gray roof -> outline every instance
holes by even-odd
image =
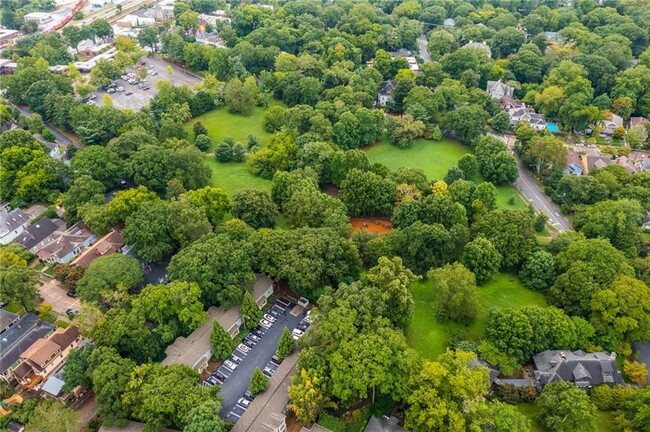
[[[378,92],[381,95],[390,95],[393,93],[396,84],[394,80],[388,80],[382,82]]]
[[[20,209],[16,209],[8,213],[0,213],[0,235],[4,236],[9,232],[15,230],[29,222],[30,217]]]
[[[372,416],[369,421],[365,428],[364,432],[407,432],[407,430],[402,427],[398,425],[398,419],[394,417],[383,416],[380,418]]]
[[[4,373],[8,369],[20,358],[20,355],[39,339],[45,336],[55,328],[52,324],[45,322],[41,322],[38,316],[32,313],[27,313],[8,331],[3,334],[1,339],[2,349],[0,353],[0,373]]]
[[[56,222],[48,218],[43,218],[32,225],[16,238],[15,241],[23,245],[27,249],[29,249],[36,245],[65,225],[63,221],[57,219]]]
[[[605,352],[587,353],[580,351],[545,351],[534,356],[535,370],[536,379],[539,387],[552,382],[565,381],[573,382],[580,387],[590,387],[602,384],[622,384],[623,380],[616,369],[615,357]]]
[[[55,397],[60,395],[63,387],[64,386],[64,382],[63,378],[61,374],[57,373],[46,380],[43,386],[42,390],[46,392]]]
[[[535,382],[531,378],[515,379],[510,379],[504,378],[506,379],[496,379],[493,383],[499,386],[512,385],[516,387],[535,387]]]
[[[0,331],[3,331],[18,319],[18,315],[14,314],[3,309],[0,309]]]

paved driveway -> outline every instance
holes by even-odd
[[[246,354],[235,350],[235,355],[241,358],[241,362],[234,371],[230,372],[225,366],[221,366],[218,371],[228,376],[220,389],[219,395],[223,398],[221,416],[235,423],[245,410],[238,406],[237,402],[248,389],[253,370],[258,367],[262,370],[269,365],[274,370],[278,367],[269,363],[275,352],[284,327],[294,330],[307,313],[303,308],[296,316],[291,314],[292,309],[295,305],[291,304],[277,319],[261,338],[259,342]],[[272,308],[277,308],[277,302]]]
[[[65,311],[70,308],[78,311],[80,307],[80,302],[78,298],[71,298],[66,295],[67,290],[61,287],[59,281],[54,279],[47,281],[39,288],[40,294],[43,299],[44,303],[52,305],[53,311],[65,316],[66,315]]]
[[[646,366],[650,371],[650,340],[642,343],[633,343],[633,350],[638,353],[638,361],[646,364]],[[646,379],[646,383],[650,383],[650,373]]]

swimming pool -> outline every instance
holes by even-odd
[[[559,130],[556,124],[554,123],[547,123],[547,125],[546,125],[548,130],[553,133],[557,133]]]

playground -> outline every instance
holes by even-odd
[[[378,235],[382,235],[387,233],[392,230],[392,226],[389,219],[385,218],[352,218],[350,221],[354,232],[361,231],[365,231],[372,234]]]

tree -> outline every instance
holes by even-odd
[[[387,214],[392,207],[396,192],[395,185],[391,180],[382,178],[378,175],[371,172],[364,172],[357,169],[352,169],[341,183],[341,201],[345,204],[349,214],[353,216],[362,214],[370,216]]]
[[[527,258],[523,265],[519,275],[524,286],[530,289],[544,293],[553,285],[556,277],[556,265],[554,256],[548,252],[544,251],[536,251]]]
[[[461,140],[467,143],[473,144],[479,137],[485,133],[485,126],[489,117],[488,113],[481,107],[477,105],[464,105],[457,109],[446,113],[440,126],[446,133],[453,134]]]
[[[389,117],[386,126],[390,142],[397,147],[402,148],[410,147],[415,139],[421,137],[425,131],[425,127],[422,121],[413,119],[411,115],[407,114],[399,117]]]
[[[495,132],[500,134],[504,133],[508,131],[510,127],[510,117],[508,113],[504,112],[500,112],[492,118],[492,127]]]
[[[563,170],[567,162],[567,150],[560,139],[550,136],[538,137],[533,138],[525,155],[530,158],[535,165],[538,174],[546,174],[552,171],[556,171]]]
[[[181,195],[182,199],[186,199],[195,206],[200,207],[204,210],[210,222],[215,226],[219,225],[223,221],[225,216],[231,210],[231,202],[228,194],[218,188],[210,186],[207,186],[200,189],[191,190]]]
[[[453,321],[468,324],[474,320],[478,312],[478,308],[477,289],[474,274],[462,265],[458,263],[454,263],[431,271],[427,274],[428,278],[432,280],[436,289],[435,308],[437,318],[442,321]]]
[[[154,26],[148,26],[143,28],[138,34],[138,42],[142,48],[147,47],[154,53],[157,51],[157,47],[159,42],[159,35]]]
[[[475,148],[480,173],[489,181],[497,185],[505,184],[514,182],[518,176],[518,172],[515,158],[507,151],[505,145],[500,141],[490,136],[485,136],[478,141]]]
[[[475,156],[471,154],[466,154],[461,157],[458,161],[457,165],[462,171],[464,175],[464,178],[470,178],[474,176],[478,173],[478,166],[477,161]]]
[[[78,220],[78,213],[80,208],[85,204],[94,204],[99,205],[105,203],[104,193],[106,190],[104,186],[101,182],[94,180],[89,176],[81,176],[74,180],[68,191],[63,197],[63,206],[65,210],[65,219],[71,222]]]
[[[65,384],[62,389],[65,392],[69,392],[79,385],[87,387],[92,386],[92,381],[90,376],[86,372],[89,354],[93,351],[90,348],[81,350],[75,349],[71,351],[66,359],[65,367],[63,370],[63,379]]]
[[[113,254],[96,258],[90,265],[77,285],[77,293],[84,300],[88,302],[97,302],[111,298],[113,292],[118,291],[125,293],[129,290],[134,288],[143,281],[143,272],[138,261],[131,257],[121,254]]]
[[[503,258],[502,265],[507,267],[520,264],[531,252],[536,242],[530,215],[526,211],[516,210],[498,210],[487,214],[472,225],[472,232],[476,235],[482,235],[491,242]]]
[[[167,256],[177,251],[178,245],[176,241],[173,237],[173,233],[175,226],[175,220],[169,204],[163,201],[155,201],[148,205],[139,207],[136,211],[126,218],[125,227],[122,234],[126,243],[132,246],[135,253],[139,256],[149,261],[160,262]]]
[[[489,385],[488,370],[483,367],[472,367],[472,362],[476,358],[474,353],[449,350],[438,358],[436,362],[424,361],[421,368],[409,378],[409,384],[410,392],[406,399],[409,406],[405,413],[405,427],[415,432],[427,432],[433,430],[449,431],[470,430],[478,412],[484,404],[484,398],[488,391]]]
[[[226,426],[219,416],[221,405],[218,401],[213,400],[209,400],[191,409],[188,414],[186,420],[185,432],[226,432]]]
[[[212,349],[212,357],[217,360],[222,360],[226,358],[231,354],[234,344],[233,339],[229,333],[222,327],[218,320],[213,320],[212,329],[210,335],[210,342]]]
[[[626,359],[624,366],[624,375],[634,383],[641,386],[645,383],[648,375],[648,371],[646,367],[645,363],[641,363],[636,361],[627,361]]]
[[[527,416],[520,412],[517,407],[503,402],[494,401],[487,405],[488,414],[484,426],[494,432],[527,432],[531,431],[531,423]]]
[[[263,317],[264,312],[260,308],[251,295],[247,290],[244,294],[241,306],[241,312],[244,322],[246,328],[251,329],[257,325],[257,324]]]
[[[224,234],[206,236],[183,249],[171,259],[168,269],[169,276],[173,280],[180,280],[197,283],[201,287],[202,295],[202,300],[205,306],[220,305],[224,307],[229,307],[241,301],[244,291],[251,286],[254,276],[251,268],[253,252],[251,245],[243,241],[235,241]]]
[[[255,228],[260,228],[267,227],[271,228],[275,225],[278,212],[277,207],[267,192],[249,189],[236,193],[233,197],[232,212],[233,216],[237,217]]]
[[[281,335],[276,352],[276,354],[281,362],[292,353],[296,346],[296,342],[293,337],[291,333],[287,327],[285,327]]]
[[[109,190],[113,188],[123,176],[123,165],[117,154],[109,149],[99,146],[89,146],[75,153],[70,164],[71,172],[73,178],[77,178],[81,176],[89,176],[95,180],[99,181]]]
[[[299,373],[293,377],[292,384],[288,389],[290,401],[289,406],[301,423],[310,423],[316,421],[320,413],[326,408],[332,405],[328,397],[322,391],[319,386],[320,381],[316,375],[301,368]]]
[[[224,89],[224,99],[230,112],[245,115],[249,115],[252,111],[255,105],[258,91],[256,83],[252,77],[244,82],[236,78],[229,80]]]
[[[81,424],[79,414],[75,411],[65,406],[57,401],[41,401],[34,411],[25,427],[25,431],[30,432],[39,432],[43,431],[60,432],[74,432],[81,429]],[[56,418],[56,422],[51,420]]]
[[[148,428],[152,430],[167,427],[175,427],[181,429],[185,427],[188,414],[192,409],[213,399],[209,389],[198,384],[199,374],[193,369],[185,365],[177,365],[163,366],[159,364],[144,364],[134,368],[122,398],[124,405],[132,411],[133,417],[146,423]]]
[[[33,268],[20,265],[12,265],[0,272],[0,296],[4,301],[11,302],[17,302],[28,311],[32,311],[40,297],[37,287],[40,284],[37,272]]]
[[[386,316],[396,327],[405,329],[407,327],[413,314],[414,304],[410,289],[411,284],[419,278],[403,265],[401,258],[397,257],[390,259],[386,257],[380,257],[376,266],[370,269],[367,276],[368,283],[378,288],[383,302],[387,305],[388,309]]]
[[[536,403],[540,410],[539,415],[539,420],[550,430],[562,432],[574,431],[579,432],[584,432],[591,431],[596,429],[595,421],[597,412],[596,408],[591,402],[585,392],[577,388],[572,383],[565,381],[546,384]]]
[[[340,116],[338,121],[334,124],[333,131],[333,141],[343,150],[355,149],[361,146],[361,126],[359,120],[350,112],[345,112]]]
[[[475,275],[477,284],[480,285],[490,280],[498,273],[502,258],[500,254],[489,240],[482,237],[478,237],[466,245],[460,262]]]
[[[212,144],[212,140],[206,135],[198,135],[195,139],[194,144],[198,149],[202,151],[206,151],[210,148]]]
[[[268,386],[269,378],[263,374],[259,367],[256,367],[251,376],[249,390],[253,396],[254,396],[264,391]]]
[[[139,185],[144,185],[149,189],[159,194],[163,194],[165,190],[167,183],[174,175],[174,164],[171,150],[162,148],[158,146],[144,145],[139,148],[128,160],[126,166],[126,171],[131,178]]]

